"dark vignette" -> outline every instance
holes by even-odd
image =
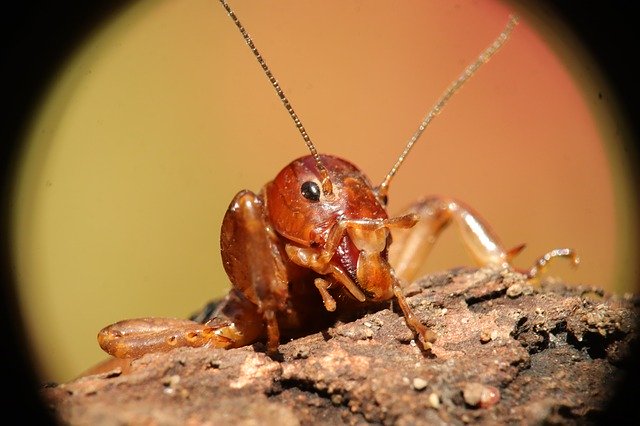
[[[62,64],[68,59],[79,42],[131,2],[124,0],[63,0],[56,2],[11,2],[11,8],[5,9],[3,22],[0,26],[2,89],[2,125],[0,129],[0,159],[2,163],[0,189],[2,240],[0,244],[0,282],[2,289],[0,296],[0,320],[3,327],[2,374],[12,396],[2,399],[3,405],[20,416],[24,423],[48,424],[53,422],[37,395],[37,389],[41,386],[31,367],[32,360],[27,343],[22,337],[23,325],[15,302],[14,279],[9,242],[8,223],[10,196],[16,158],[28,119],[44,91]],[[565,0],[537,0],[538,4],[551,15],[558,15],[578,36],[604,71],[622,104],[622,121],[629,122],[636,140],[624,148],[635,166],[638,152],[637,139],[639,123],[636,116],[638,109],[637,68],[632,65],[637,48],[634,44],[639,32],[631,2],[620,0],[606,2],[588,2]],[[622,424],[628,424],[639,418],[636,407],[633,387],[640,379],[640,347],[627,362],[628,374],[614,398],[608,411],[600,418],[601,423],[618,421]],[[636,189],[638,187],[638,168],[633,166]],[[524,6],[528,2],[517,1]]]

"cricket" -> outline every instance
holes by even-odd
[[[222,261],[232,287],[223,300],[191,319],[157,318],[152,317],[124,320],[108,326],[99,332],[98,341],[103,350],[116,358],[137,358],[151,352],[167,351],[177,347],[198,347],[235,348],[262,342],[269,354],[275,354],[283,341],[327,328],[343,313],[389,302],[398,307],[422,348],[429,351],[437,337],[412,310],[402,290],[413,280],[441,232],[451,224],[458,229],[465,245],[478,265],[512,269],[512,259],[525,247],[505,248],[489,225],[477,212],[460,200],[438,196],[423,196],[399,214],[390,214],[387,210],[391,182],[415,144],[435,117],[439,115],[449,100],[508,40],[518,21],[516,17],[511,17],[502,31],[475,60],[462,71],[430,109],[381,182],[374,186],[364,173],[350,161],[327,154],[320,154],[265,60],[236,15],[225,0],[219,1],[252,52],[301,135],[310,155],[293,160],[257,192],[242,189],[231,201],[222,222],[220,244]],[[537,277],[553,258],[567,258],[576,266],[580,259],[572,248],[556,248],[539,257],[528,270],[520,271],[530,279]]]

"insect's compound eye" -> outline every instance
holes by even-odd
[[[310,181],[306,181],[301,186],[301,194],[307,199],[313,202],[317,202],[320,200],[321,190],[319,186],[316,182]]]

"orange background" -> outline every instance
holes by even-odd
[[[35,115],[16,183],[13,235],[21,303],[44,380],[68,380],[104,357],[94,338],[100,327],[121,319],[144,316],[186,316],[229,288],[219,256],[219,227],[226,207],[237,191],[244,188],[256,191],[292,159],[307,153],[301,137],[232,22],[216,1],[138,1],[89,37],[62,70]],[[560,262],[548,271],[570,282],[601,286],[617,292],[629,291],[637,273],[633,253],[637,253],[635,195],[631,193],[629,167],[620,149],[627,136],[624,123],[616,123],[616,104],[607,85],[574,39],[553,18],[536,11],[496,2],[357,1],[269,2],[236,1],[231,4],[277,77],[320,152],[343,156],[361,167],[376,184],[382,179],[428,110],[454,78],[497,36],[514,10],[523,18],[509,42],[453,99],[430,126],[392,183],[390,195],[392,214],[422,194],[442,194],[460,198],[482,213],[508,247],[527,242],[527,250],[517,258],[516,266],[527,267],[538,256],[556,246],[574,246],[584,260],[576,272]],[[428,272],[471,263],[454,231],[445,233],[425,267]]]

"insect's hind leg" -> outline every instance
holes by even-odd
[[[415,226],[409,229],[394,229],[392,234],[393,240],[389,253],[390,262],[399,277],[407,281],[414,279],[419,268],[425,261],[433,245],[442,231],[451,223],[455,223],[462,237],[464,244],[476,262],[483,266],[510,267],[511,259],[523,249],[523,245],[507,250],[485,220],[469,206],[458,200],[437,196],[420,199],[401,214],[412,213],[418,215],[419,221]],[[530,277],[536,276],[545,265],[554,257],[569,257],[575,265],[580,261],[572,249],[561,248],[552,250],[538,259],[530,270],[524,272]]]
[[[243,346],[251,343],[264,333],[264,326],[261,315],[256,306],[244,297],[242,293],[233,289],[216,307],[215,311],[210,313],[207,318],[202,318],[198,321],[172,318],[140,318],[121,321],[103,328],[98,335],[98,342],[104,351],[117,358],[137,358],[151,352],[163,352],[179,347],[199,347],[206,346],[222,348],[230,348]]]

